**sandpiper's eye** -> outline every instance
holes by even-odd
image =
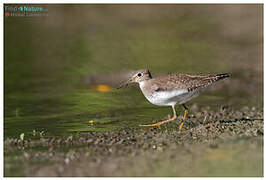
[[[142,76],[142,73],[138,73],[137,76],[140,77]]]

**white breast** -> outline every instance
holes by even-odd
[[[153,104],[161,106],[171,106],[184,101],[184,99],[189,93],[187,89],[181,89],[170,91],[163,91],[155,92],[150,96],[143,92],[144,82],[140,82],[139,85],[145,97]]]

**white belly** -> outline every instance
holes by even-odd
[[[151,96],[147,94],[142,91],[144,95],[145,96],[147,100],[153,104],[160,106],[172,106],[176,104],[179,104],[184,103],[184,102],[190,94],[187,89],[179,89],[181,90],[165,91],[154,92]],[[140,83],[140,85],[141,91],[143,87],[143,84]]]

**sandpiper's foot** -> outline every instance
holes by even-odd
[[[185,109],[184,116],[184,117],[181,124],[180,123],[179,130],[182,130],[183,125],[187,117],[188,113],[188,109]]]
[[[167,120],[152,124],[143,125],[139,125],[139,126],[144,127],[158,127],[164,124],[168,123],[177,119],[177,117],[175,114],[173,117]]]

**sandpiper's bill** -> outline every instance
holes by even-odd
[[[155,105],[162,106],[171,106],[173,110],[173,117],[167,120],[156,123],[155,124],[141,125],[139,126],[154,127],[159,126],[177,119],[175,108],[175,104],[179,104],[183,106],[185,110],[183,119],[178,129],[181,130],[188,114],[188,109],[185,105],[185,103],[192,99],[196,97],[205,89],[209,86],[222,79],[229,77],[230,75],[227,73],[212,75],[201,75],[179,74],[173,74],[152,78],[150,71],[146,69],[142,69],[135,72],[133,76],[129,78],[129,80],[122,84],[117,88],[125,87],[131,83],[138,83],[141,90],[144,95],[148,101]]]

